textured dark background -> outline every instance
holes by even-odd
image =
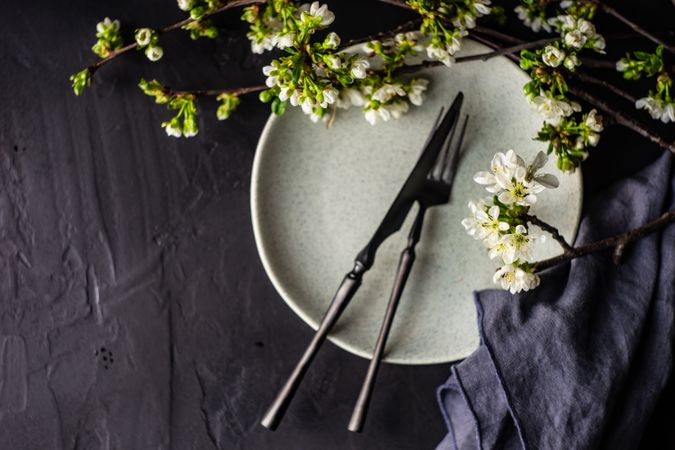
[[[286,307],[267,279],[255,249],[249,212],[249,181],[255,145],[268,113],[268,107],[247,99],[233,118],[225,123],[214,120],[215,102],[204,100],[200,136],[189,140],[168,139],[158,124],[168,115],[135,87],[139,77],[154,78],[178,88],[237,86],[262,81],[259,67],[270,57],[251,57],[236,11],[217,19],[227,30],[218,39],[193,42],[181,31],[162,38],[166,57],[152,65],[139,52],[126,56],[97,72],[94,86],[77,99],[70,90],[67,76],[96,59],[90,52],[96,22],[106,16],[121,19],[126,37],[140,25],[161,26],[183,17],[172,0],[98,2],[80,1],[2,2],[0,32],[0,450],[47,449],[431,449],[446,432],[435,403],[434,389],[448,375],[448,365],[413,367],[384,365],[365,432],[358,436],[345,429],[367,362],[327,344],[315,363],[279,431],[270,433],[258,425],[259,418],[310,337],[312,331]],[[602,144],[584,166],[585,195],[592,195],[611,182],[640,168],[661,152],[630,132],[614,127],[605,132]],[[334,1],[329,3],[337,15],[336,30],[346,39],[386,29],[407,19],[406,13],[389,6],[363,1]],[[643,448],[674,448],[668,417],[674,412],[671,386],[655,414]],[[638,9],[641,2],[623,2],[625,12],[657,31],[672,27],[673,8],[669,0]]]

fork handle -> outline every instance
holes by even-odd
[[[416,257],[415,247],[420,237],[426,208],[421,206],[410,232],[407,246],[401,254],[392,290],[385,314],[370,363],[349,423],[348,429],[353,432],[361,432],[364,424],[378,371],[397,308]]]
[[[338,289],[315,334],[307,348],[286,382],[274,400],[261,421],[262,425],[271,430],[275,430],[279,424],[305,374],[328,334],[361,284],[362,277],[365,270],[358,262],[354,269],[345,276]]]

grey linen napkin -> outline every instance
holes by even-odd
[[[627,246],[620,266],[613,265],[610,250],[590,255],[544,272],[540,287],[533,291],[514,296],[505,291],[491,290],[476,292],[475,297],[481,341],[479,347],[470,357],[451,366],[451,376],[438,390],[438,400],[450,432],[436,449],[534,449],[631,449],[637,447],[655,404],[669,377],[672,364],[675,294],[675,226],[671,225]],[[588,205],[579,230],[577,244],[583,244],[632,229],[657,218],[661,213],[675,208],[675,177],[673,171],[673,156],[667,153],[635,175],[616,184]]]

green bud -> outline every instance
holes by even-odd
[[[273,100],[272,99],[276,98],[276,96],[275,92],[271,89],[266,89],[268,90],[261,91],[259,95],[260,102],[267,103]]]
[[[207,12],[208,14],[208,8],[205,6],[198,6],[190,10],[190,17],[194,20],[200,20]]]
[[[91,84],[92,76],[91,71],[87,68],[72,75],[69,78],[72,83],[72,87],[74,92],[77,96],[81,95],[85,87],[87,87]]]
[[[276,115],[282,115],[285,111],[288,102],[286,101],[282,101],[278,98],[275,98],[273,102],[272,103],[271,108],[272,112]]]
[[[232,112],[236,109],[240,102],[239,96],[231,93],[222,93],[217,98],[221,103],[217,109],[216,113],[218,120],[225,120],[229,118]]]

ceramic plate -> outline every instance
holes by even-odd
[[[481,244],[468,236],[459,222],[468,215],[467,203],[488,194],[471,179],[475,172],[488,169],[493,153],[513,148],[529,161],[546,145],[532,140],[543,120],[525,101],[521,88],[528,78],[516,65],[502,57],[483,62],[471,62],[425,70],[417,75],[431,80],[425,105],[411,108],[401,119],[371,126],[358,109],[340,110],[332,128],[310,122],[297,108],[289,108],[284,116],[269,118],[258,145],[252,175],[252,217],[258,250],[265,268],[279,294],[303,320],[316,329],[343,276],[352,268],[354,257],[368,241],[420,154],[421,147],[441,107],[448,106],[460,90],[465,94],[463,111],[471,117],[465,140],[465,154],[459,166],[450,204],[429,210],[416,260],[400,304],[386,350],[385,361],[406,364],[425,364],[446,362],[466,357],[479,345],[472,291],[494,287],[491,280],[497,264],[489,259]],[[385,310],[400,252],[404,249],[407,233],[415,213],[414,208],[401,232],[390,237],[378,250],[374,267],[365,275],[362,285],[329,338],[343,349],[364,357],[370,357]],[[581,174],[561,175],[555,168],[555,160],[551,157],[546,168],[562,180],[559,189],[545,191],[531,211],[546,221],[556,224],[568,240],[573,240],[581,210]],[[549,238],[538,257],[544,258],[561,252],[554,240]],[[466,40],[463,55],[490,51],[481,44]]]

